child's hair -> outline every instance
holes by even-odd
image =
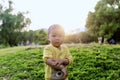
[[[64,29],[61,25],[57,24],[55,24],[51,25],[48,29],[48,36],[53,29],[58,29],[62,31],[63,33],[64,34],[65,34]]]

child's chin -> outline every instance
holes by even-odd
[[[58,45],[54,47],[60,48],[60,45]]]
[[[54,46],[58,48],[60,47],[60,44],[55,44]]]

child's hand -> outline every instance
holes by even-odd
[[[51,59],[47,59],[46,61],[46,65],[47,64],[52,67],[54,68],[54,66],[55,68],[58,62],[55,60]]]
[[[64,62],[63,59],[60,59],[55,61],[56,62],[56,66],[58,66],[58,68],[61,64],[62,66]]]
[[[56,66],[64,65],[65,66],[69,64],[69,63],[68,59],[61,59],[54,61],[56,62]]]
[[[64,68],[66,65],[67,63],[68,65],[68,60],[66,59],[61,59],[55,60],[51,59],[47,59],[46,64],[47,64],[53,68],[62,70],[60,69],[62,69],[61,66],[61,64]]]
[[[59,68],[64,74],[64,78],[66,78],[68,75],[67,69],[62,65],[60,65]]]
[[[62,69],[61,70],[64,74],[65,79],[68,75],[67,69],[65,67]]]
[[[46,64],[47,64],[53,68],[58,69],[60,69],[61,71],[62,67],[65,67],[63,66],[61,67],[60,65],[62,64],[62,60],[59,60],[47,59]]]
[[[64,77],[67,77],[68,75],[67,69],[62,65],[59,66],[61,70],[64,74]]]

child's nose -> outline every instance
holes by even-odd
[[[57,37],[56,36],[56,40],[59,40],[61,38]]]

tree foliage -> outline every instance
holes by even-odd
[[[21,44],[21,43],[25,45],[29,45],[33,43],[37,44],[41,44],[39,45],[44,44],[48,44],[47,33],[48,32],[43,29],[39,29],[41,30],[34,30],[36,31],[31,30],[22,32],[21,36],[20,34],[20,39],[19,43]]]
[[[36,30],[35,33],[34,42],[41,44],[48,44],[49,42],[47,38],[47,31],[43,29],[39,30]]]
[[[95,9],[95,11],[93,12],[90,11],[88,15],[86,23],[86,27],[88,30],[88,32],[90,32],[95,35],[98,36],[106,37],[107,38],[111,38],[115,33],[119,28],[120,30],[120,17],[119,19],[120,15],[120,0],[101,0],[96,4]]]
[[[11,45],[9,46],[13,46],[17,45],[17,44],[19,41],[20,40],[19,37],[21,34],[22,29],[28,26],[31,22],[31,20],[30,19],[25,17],[24,14],[25,13],[19,12],[16,14],[11,13],[13,12],[12,2],[10,0],[9,2],[9,6],[10,7],[6,8],[1,4],[0,5],[0,19],[2,23],[0,26],[0,34],[2,41],[2,43],[7,44]]]
[[[87,32],[81,32],[79,33],[78,33],[66,35],[65,40],[64,42],[67,43],[89,43],[93,41],[96,41],[95,37],[91,34],[90,34]]]

